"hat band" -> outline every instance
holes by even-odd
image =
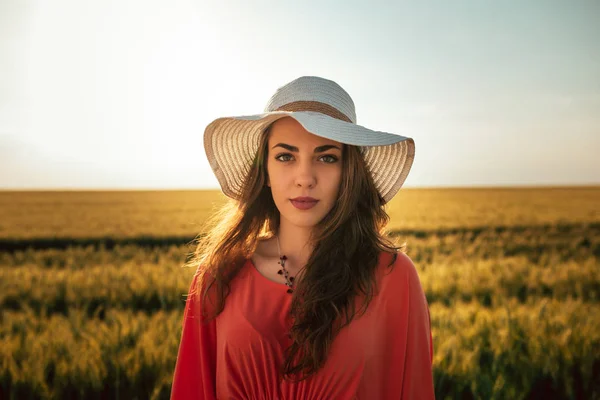
[[[318,112],[343,121],[352,123],[352,121],[344,114],[335,108],[327,104],[319,102],[313,101],[296,101],[284,105],[276,109],[275,111],[289,111],[293,112],[298,111],[311,111]]]

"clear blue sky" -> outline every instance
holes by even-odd
[[[276,1],[154,1],[130,0],[96,1],[64,0],[50,1],[0,0],[0,188],[218,188],[204,155],[202,136],[205,125],[219,116],[259,113],[276,88],[300,75],[318,75],[337,81],[352,95],[357,108],[358,124],[415,138],[416,158],[406,186],[550,185],[600,183],[600,1],[446,1],[430,2],[302,1],[290,6]]]

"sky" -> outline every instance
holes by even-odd
[[[207,124],[218,117],[261,113],[275,89],[302,75],[317,75],[336,81],[353,97],[359,125],[412,137],[416,144],[415,160],[406,187],[424,187],[600,184],[600,1],[527,0],[411,1],[382,2],[309,0],[300,2],[263,1],[119,0],[92,1],[76,0],[0,0],[0,189],[218,189],[218,184],[205,157],[202,135]]]

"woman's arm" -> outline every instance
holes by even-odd
[[[402,392],[402,399],[435,399],[432,370],[433,356],[433,343],[431,331],[431,325],[428,304],[415,267],[409,257],[400,253],[398,258],[403,258],[406,266],[408,290],[408,316],[406,340],[406,353]]]
[[[197,275],[195,275],[190,288],[190,292],[195,288],[198,293],[189,295],[187,299],[182,323],[183,329],[175,368],[171,393],[171,400],[206,399],[216,399],[215,381],[216,361],[216,323],[214,319],[208,322],[201,314],[201,291],[197,289]]]

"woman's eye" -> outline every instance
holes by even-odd
[[[285,153],[284,153],[277,155],[275,158],[276,160],[284,162],[289,161],[293,160],[291,159],[293,158],[291,154]]]
[[[338,161],[338,159],[336,156],[330,155],[325,155],[320,158],[323,162],[328,163],[334,163]]]

